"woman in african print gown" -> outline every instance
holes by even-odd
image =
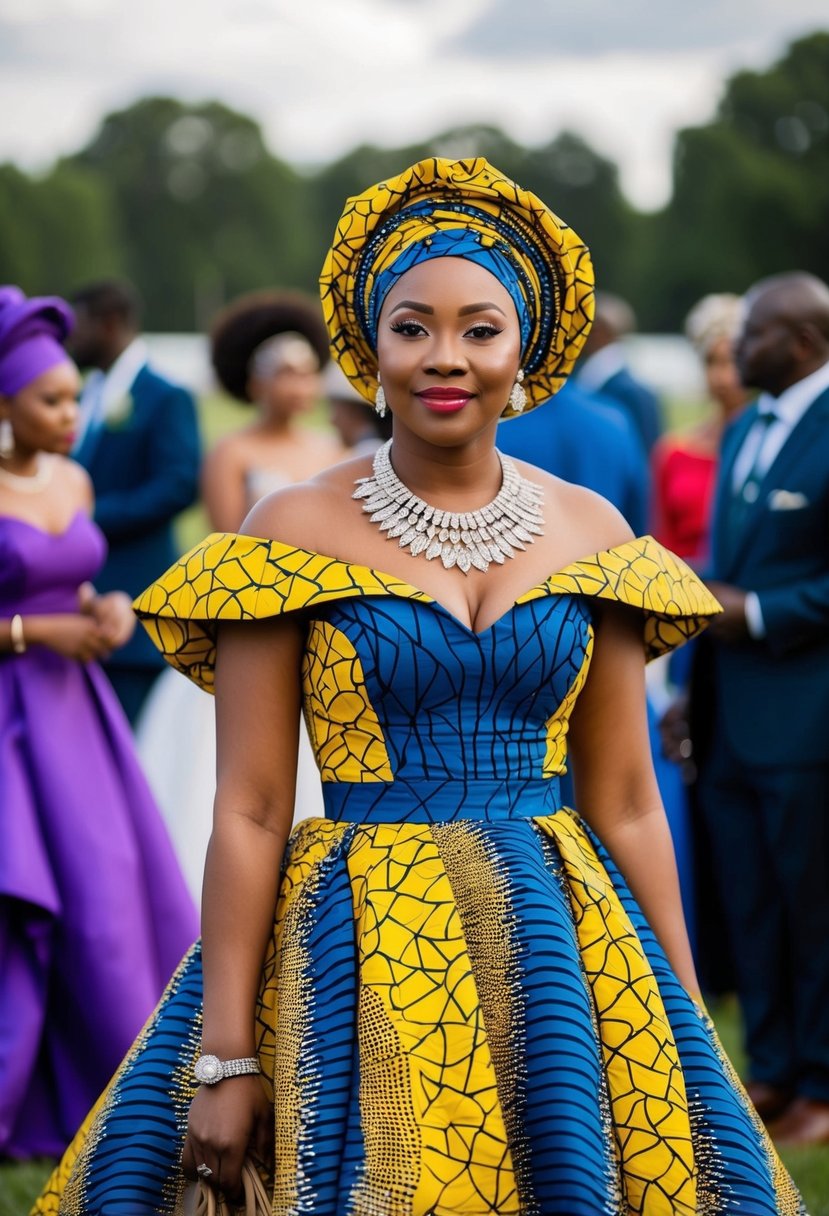
[[[649,758],[642,662],[694,635],[718,607],[691,571],[649,537],[634,539],[615,511],[592,493],[497,455],[496,422],[553,395],[575,361],[592,317],[592,268],[583,242],[540,201],[484,162],[427,160],[349,201],[321,276],[333,356],[366,397],[393,414],[392,444],[269,497],[252,512],[239,535],[213,535],[142,595],[137,611],[170,662],[217,695],[219,759],[215,822],[206,868],[202,940],[178,970],[161,1005],[51,1180],[35,1211],[133,1216],[179,1212],[186,1175],[233,1196],[246,1152],[260,1158],[276,1214],[403,1216],[803,1213],[802,1203],[721,1049],[700,1001],[680,909],[675,864]],[[304,821],[288,838],[299,707],[303,707],[321,772],[327,818]],[[561,805],[558,777],[572,761],[581,819]]]

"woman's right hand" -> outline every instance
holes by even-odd
[[[198,1178],[197,1166],[205,1165],[213,1172],[206,1180],[215,1190],[223,1192],[231,1201],[239,1201],[242,1192],[241,1171],[248,1149],[263,1163],[270,1162],[273,1152],[273,1108],[259,1075],[228,1078],[213,1086],[202,1085],[191,1104],[181,1166],[185,1175],[192,1179]]]
[[[102,658],[110,652],[111,647],[104,630],[95,619],[85,614],[59,614],[24,618],[24,628],[27,644],[34,643],[42,645],[67,658],[85,662]]]

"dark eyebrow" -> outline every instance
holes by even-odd
[[[430,315],[434,315],[434,310],[431,306],[413,301],[406,300],[401,302],[392,309],[392,314],[403,309],[408,309]]]
[[[468,305],[459,309],[458,316],[465,316],[489,310],[495,310],[502,315],[506,315],[501,308],[492,302],[481,302]],[[401,302],[392,309],[392,314],[401,310],[408,309],[428,315],[434,315],[434,310],[430,305],[408,300]]]
[[[501,308],[492,302],[482,302],[465,306],[459,310],[459,316],[464,316],[483,311],[492,310],[499,312],[502,316],[506,315]]]

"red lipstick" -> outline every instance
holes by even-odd
[[[439,413],[450,413],[459,411],[465,406],[474,394],[468,391],[454,387],[434,387],[416,393],[428,410]]]

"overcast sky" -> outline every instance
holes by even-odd
[[[545,142],[564,128],[576,130],[621,166],[623,187],[638,206],[657,207],[669,195],[671,136],[680,126],[705,122],[714,111],[726,76],[738,67],[765,68],[792,38],[829,26],[826,0],[583,0],[568,4],[545,0],[0,0],[0,157],[34,170],[46,167],[55,156],[76,150],[92,135],[102,115],[148,94],[163,93],[194,101],[217,98],[260,120],[272,151],[294,163],[310,165],[330,160],[361,142],[402,144],[463,122],[495,123],[526,144]]]

